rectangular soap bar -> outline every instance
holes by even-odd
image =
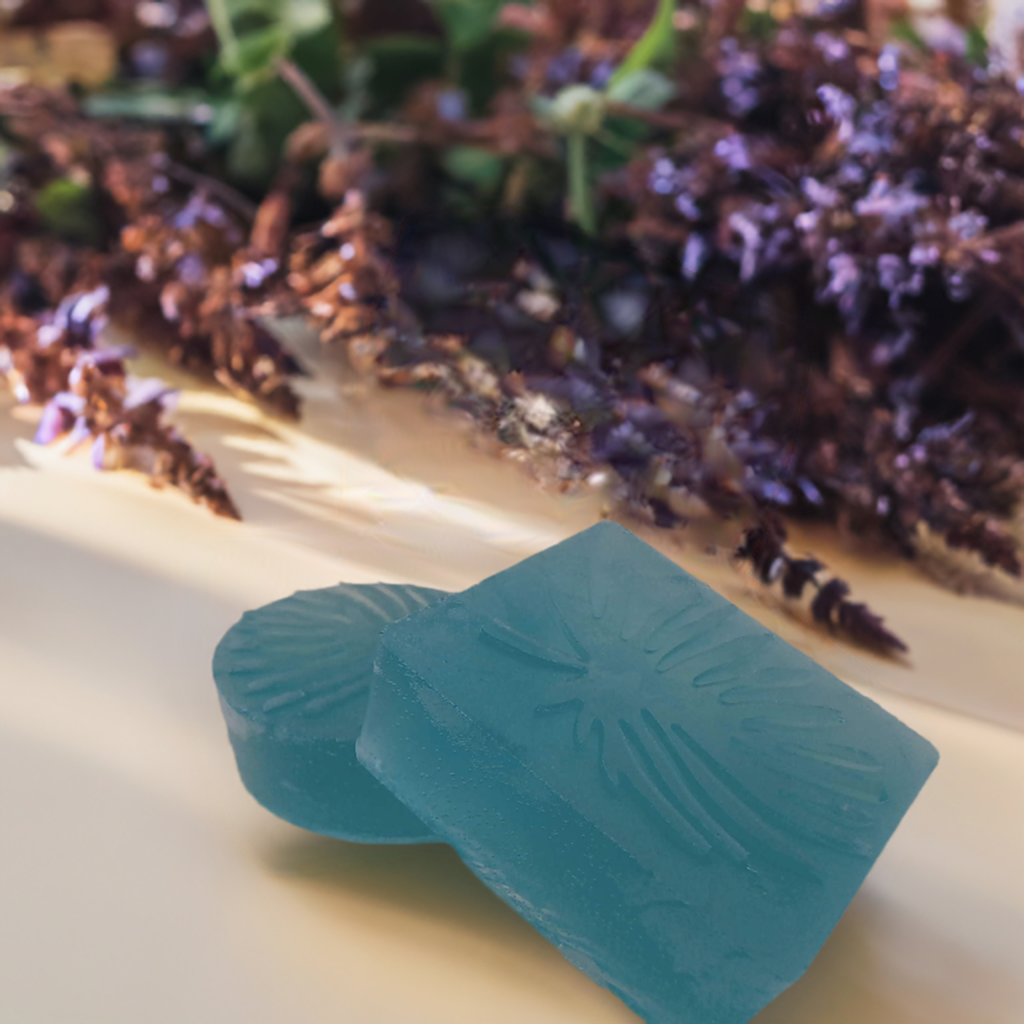
[[[451,843],[479,877],[553,942],[570,961],[656,1024],[740,1024],[800,976],[823,943],[934,766],[938,755],[929,743],[619,526],[603,523],[383,630],[372,694],[357,749],[360,760],[441,838]]]

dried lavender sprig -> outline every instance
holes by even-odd
[[[135,354],[131,346],[100,347],[100,334],[105,322],[109,289],[104,284],[90,290],[69,293],[55,310],[45,310],[33,317],[20,314],[10,296],[3,297],[1,316],[5,329],[0,337],[0,372],[12,385],[21,402],[45,402],[35,438],[40,445],[61,441],[69,451],[91,440],[90,458],[95,468],[138,468],[148,473],[154,485],[173,484],[220,515],[239,520],[239,512],[209,457],[196,451],[163,417],[173,393],[168,386],[157,380],[134,380],[126,374],[125,360]]]
[[[759,521],[745,531],[735,554],[739,560],[749,562],[762,583],[770,585],[781,578],[784,595],[790,600],[799,600],[808,584],[817,591],[811,603],[811,615],[816,622],[843,633],[856,642],[886,654],[908,651],[907,644],[883,625],[883,620],[864,604],[847,600],[851,587],[837,576],[823,582],[817,576],[825,566],[815,558],[796,559],[785,550],[787,533],[780,519],[772,514],[763,514]]]

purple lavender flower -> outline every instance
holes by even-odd
[[[682,260],[682,271],[685,278],[691,282],[695,280],[709,255],[709,245],[703,236],[697,233],[692,233],[687,240]]]
[[[81,353],[78,358],[77,362],[92,365],[99,365],[116,361],[122,361],[137,357],[137,350],[133,345],[126,344],[116,346],[100,347]]]
[[[459,122],[467,119],[468,105],[465,93],[458,89],[448,89],[443,91],[437,96],[436,105],[437,114],[443,120],[451,122]]]
[[[79,352],[76,362],[69,375],[69,385],[73,387],[80,383],[83,375],[83,370],[87,367],[99,367],[106,375],[116,375],[124,372],[123,367],[123,360],[136,356],[136,351],[130,344],[101,349],[86,349]]]
[[[106,448],[106,435],[102,433],[95,438],[91,447],[90,458],[95,469],[100,470],[104,470],[104,459]]]
[[[109,300],[110,293],[107,285],[102,285],[90,292],[70,297],[71,304],[68,312],[70,321],[80,324],[86,322],[92,315]]]
[[[745,139],[739,135],[728,135],[718,141],[714,148],[715,155],[732,170],[749,170],[752,165],[751,159]]]
[[[829,117],[838,127],[838,140],[842,143],[850,142],[854,132],[854,115],[856,108],[856,102],[853,97],[834,85],[827,84],[819,87],[817,91],[818,98],[822,103]]]
[[[37,444],[45,445],[51,443],[71,428],[84,409],[85,401],[82,397],[69,392],[60,392],[46,404],[34,439]]]
[[[132,409],[140,407],[154,401],[159,401],[162,408],[166,408],[177,392],[160,379],[156,378],[139,379],[133,378],[127,382],[127,395],[124,402],[124,409]]]
[[[92,435],[84,416],[78,416],[75,420],[67,439],[67,450],[73,449],[86,441]]]
[[[64,432],[69,429],[73,418],[68,412],[51,401],[44,408],[34,439],[37,444],[44,445],[49,444]]]
[[[873,182],[868,195],[857,201],[855,205],[855,212],[862,216],[875,216],[883,218],[887,224],[896,224],[912,216],[923,207],[928,205],[928,199],[916,192],[910,184],[904,183],[894,185],[883,174]]]

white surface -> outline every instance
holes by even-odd
[[[103,475],[26,443],[32,428],[0,403],[0,1022],[6,1024],[157,1024],[302,1021],[354,1024],[599,1024],[636,1019],[612,997],[577,972],[469,874],[446,847],[360,847],[317,838],[275,821],[248,798],[237,779],[208,668],[213,645],[242,610],[308,586],[387,579],[462,588],[595,521],[597,500],[548,496],[526,483],[521,470],[470,449],[464,439],[419,411],[416,398],[335,387],[331,368],[310,385],[310,415],[302,430],[282,427],[215,393],[188,392],[180,415],[191,435],[215,454],[247,518],[243,525],[222,521],[129,475]],[[904,568],[861,566],[837,550],[830,559],[912,644],[913,661],[900,665],[852,652],[783,615],[723,563],[683,551],[673,552],[684,564],[928,737],[941,750],[942,762],[808,974],[757,1020],[784,1024],[1022,1024],[1024,1014],[1024,732],[996,722],[1024,724],[1024,609],[946,594]]]

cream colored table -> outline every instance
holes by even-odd
[[[318,373],[307,387],[309,414],[301,429],[284,427],[213,391],[187,390],[178,419],[219,462],[247,519],[242,525],[216,519],[173,493],[158,494],[129,474],[98,475],[76,458],[34,448],[28,418],[0,395],[0,1023],[5,1024],[321,1024],[600,1024],[636,1019],[612,997],[583,977],[491,894],[442,846],[365,848],[315,837],[275,821],[248,798],[236,776],[209,672],[211,649],[241,611],[303,587],[386,579],[460,589],[595,521],[598,498],[552,496],[527,483],[522,469],[472,448],[465,437],[425,413],[415,396],[379,393],[353,382],[313,350]],[[1022,1024],[1024,1016],[1024,609],[1011,603],[953,596],[904,567],[871,566],[834,551],[830,559],[913,646],[912,664],[887,663],[850,650],[790,619],[724,563],[683,547],[666,551],[928,737],[943,755],[936,772],[807,976],[757,1019],[778,1024]]]

